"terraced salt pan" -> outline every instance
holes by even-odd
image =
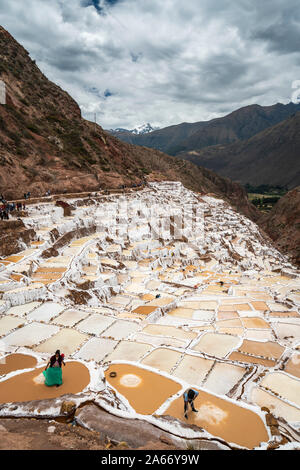
[[[283,353],[285,348],[278,344],[274,342],[260,342],[256,341],[244,340],[240,346],[238,347],[238,351],[244,353],[267,358],[272,359],[279,359]]]
[[[248,364],[256,364],[263,365],[266,367],[273,367],[277,364],[275,360],[270,360],[257,357],[237,352],[232,352],[228,358],[229,360],[234,361],[240,362]]]
[[[245,330],[243,328],[233,327],[228,327],[230,328],[224,327],[218,327],[217,332],[221,334],[225,334],[237,336],[244,336],[244,334]]]
[[[158,288],[161,286],[161,282],[154,280],[149,281],[146,285],[146,288],[150,290],[160,289]]]
[[[118,320],[102,333],[102,337],[110,337],[116,340],[121,340],[125,339],[130,335],[138,331],[140,328],[139,324],[135,323],[136,322]]]
[[[141,342],[149,343],[155,346],[168,346],[172,347],[185,348],[187,344],[186,341],[179,340],[174,338],[157,336],[145,334],[139,332],[132,337],[132,339],[136,341]]]
[[[225,395],[241,380],[245,373],[246,369],[242,367],[230,364],[222,363],[216,363],[213,368],[205,382],[203,387],[214,393],[221,395]]]
[[[8,257],[5,259],[6,263],[8,261],[14,263],[18,262],[24,258],[24,255],[13,255]]]
[[[293,353],[292,355],[286,364],[284,371],[294,376],[300,378],[300,354],[298,353]]]
[[[219,307],[219,312],[228,311],[250,311],[252,310],[250,306],[247,304],[246,303],[242,304],[236,304],[232,303],[234,304],[221,304]]]
[[[219,358],[223,358],[231,351],[238,346],[240,342],[239,338],[235,336],[225,335],[214,333],[207,333],[202,336],[197,344],[192,348],[196,351],[202,352]]]
[[[111,298],[109,302],[113,304],[116,304],[125,307],[130,303],[132,299],[130,297],[120,296],[122,295],[118,295],[116,296]]]
[[[140,294],[144,293],[145,289],[145,288],[144,284],[140,283],[131,283],[131,284],[127,286],[124,290],[126,291],[124,292],[131,293]]]
[[[142,364],[170,373],[172,369],[182,356],[182,353],[170,349],[164,348],[158,348],[153,351],[141,361]]]
[[[133,342],[131,341],[121,341],[117,346],[112,353],[107,356],[106,361],[117,361],[123,360],[128,361],[137,362],[147,353],[154,347],[150,344]]]
[[[268,318],[299,318],[299,314],[295,311],[288,311],[284,312],[269,312],[268,316],[270,317]]]
[[[236,444],[251,449],[263,442],[267,442],[269,438],[267,431],[263,422],[259,415],[248,409],[244,408],[233,402],[216,397],[201,390],[196,390],[200,392],[194,403],[198,413],[188,410],[188,423],[203,428],[215,436],[221,437],[228,442]],[[183,422],[187,422],[184,416],[183,397],[181,396],[172,402],[168,408],[164,411],[164,415],[169,415],[179,419]]]
[[[24,320],[13,316],[6,315],[5,317],[0,318],[0,337],[6,335],[11,331],[23,325],[24,324]]]
[[[202,300],[194,301],[196,300],[190,301],[184,301],[180,302],[179,306],[182,307],[189,309],[198,310],[215,310],[219,304],[215,301],[208,301]]]
[[[85,318],[90,314],[87,312],[76,310],[67,310],[61,314],[57,317],[52,320],[52,323],[58,325],[67,327],[71,327],[73,326],[81,320]]]
[[[32,356],[23,354],[11,354],[4,357],[0,359],[0,376],[5,375],[11,372],[35,367],[37,363],[37,359]],[[1,391],[0,392],[0,398],[1,396]],[[1,386],[0,389],[1,390]]]
[[[276,333],[276,334],[280,340],[286,340],[292,343],[296,340],[300,340],[300,325],[299,325],[292,323],[287,323],[280,322],[276,323],[273,323],[273,327]]]
[[[44,296],[46,292],[45,286],[41,283],[32,283],[27,286],[11,290],[7,292],[3,295],[3,300],[6,300],[10,302],[11,306],[15,306],[23,304],[28,303]]]
[[[137,413],[147,415],[154,413],[168,398],[175,394],[181,389],[181,385],[172,380],[148,370],[143,369],[132,365],[124,364],[111,364],[105,372],[105,376],[108,383],[116,389],[119,393],[125,397]],[[110,372],[115,372],[117,377],[110,377]],[[152,393],[154,389],[157,393]]]
[[[106,266],[110,266],[111,267],[116,268],[120,265],[119,264],[116,260],[106,257],[108,258],[102,258],[100,259],[100,263]]]
[[[235,311],[222,311],[217,313],[218,321],[226,320],[235,318],[239,318],[239,316],[237,312]]]
[[[163,307],[167,305],[168,305],[174,301],[174,298],[162,297],[153,300],[147,303],[147,306],[150,306]]]
[[[268,310],[270,310],[274,312],[285,312],[287,309],[286,305],[278,303],[279,302],[268,302],[268,306],[269,306]]]
[[[204,294],[216,294],[221,295],[226,293],[228,289],[228,286],[224,285],[223,287],[219,286],[209,286],[205,288],[202,292]]]
[[[90,376],[89,371],[86,366],[78,362],[71,361],[73,362],[66,362],[66,366],[63,369],[63,384],[59,387],[48,387],[44,385],[44,379],[42,374],[44,367],[36,369],[32,371],[17,375],[1,382],[0,395],[0,403],[21,402],[53,398],[66,394],[75,394],[81,392],[90,382]]]
[[[83,343],[89,339],[89,336],[82,334],[75,330],[65,328],[62,329],[56,334],[41,344],[34,348],[34,351],[44,353],[54,353],[58,348],[62,352],[67,356],[73,354]]]
[[[235,327],[243,327],[243,325],[240,319],[239,318],[235,318],[233,319],[217,321],[215,324],[215,325],[218,329],[224,327],[228,328]]]
[[[266,407],[277,417],[281,417],[290,423],[296,422],[300,422],[300,410],[288,404],[279,398],[257,387],[254,387],[251,394],[251,401],[255,404],[260,407]]]
[[[86,361],[90,361],[92,360],[96,362],[100,362],[104,359],[106,355],[112,352],[117,343],[118,342],[113,340],[104,338],[92,338],[84,344],[84,345],[74,356],[74,358],[81,359]]]
[[[66,271],[66,267],[45,265],[40,267],[35,272],[35,274],[39,274],[43,273],[47,274],[52,273],[63,273]]]
[[[95,274],[97,270],[97,267],[95,266],[83,266],[82,270],[86,273],[91,274]]]
[[[190,326],[190,328],[194,331],[198,332],[209,331],[215,331],[215,327],[212,325],[200,325],[202,326],[198,325],[200,326]],[[233,330],[235,330],[234,328]]]
[[[96,335],[99,335],[106,329],[114,323],[115,319],[99,314],[93,314],[88,318],[80,322],[76,327],[79,330],[85,333]]]
[[[52,325],[46,325],[34,322],[33,322],[15,331],[2,339],[5,344],[12,346],[17,346],[30,347],[35,345],[48,338],[53,335],[59,331],[59,327]]]
[[[192,319],[193,317],[194,311],[195,310],[182,307],[178,307],[168,312],[168,315],[177,317],[182,318],[188,318]]]
[[[148,324],[142,331],[142,333],[152,335],[167,336],[175,338],[186,341],[191,341],[191,340],[196,338],[197,337],[197,333],[190,332],[171,326],[160,325],[154,324]]]
[[[133,313],[145,315],[148,315],[158,309],[157,308],[156,306],[141,305],[133,310]]]
[[[214,361],[186,354],[178,365],[173,372],[172,375],[187,382],[188,383],[200,386],[214,363]]]
[[[295,404],[300,408],[300,382],[297,378],[293,378],[286,374],[282,372],[273,372],[264,377],[260,384],[260,385],[278,394],[283,398]]]
[[[27,319],[30,320],[42,321],[47,322],[61,313],[66,308],[62,305],[57,303],[51,302],[45,302],[45,303],[41,305],[27,315]]]
[[[251,301],[251,304],[254,310],[261,311],[265,311],[269,310],[269,309],[268,305],[264,302],[260,301]]]
[[[245,330],[244,338],[247,339],[254,341],[265,341],[265,342],[274,340],[273,339],[273,335],[271,330],[258,330],[253,329],[249,330]]]
[[[268,323],[264,320],[262,318],[256,317],[241,317],[241,321],[244,328],[251,329],[269,329],[270,327]]]
[[[8,315],[13,315],[17,316],[22,317],[36,308],[40,305],[41,305],[41,302],[31,302],[23,305],[19,305],[14,307],[12,307],[6,312]]]

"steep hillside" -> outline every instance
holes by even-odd
[[[256,216],[255,208],[248,203],[245,194],[240,186],[192,164],[163,154],[159,151],[126,144],[106,133],[101,127],[83,119],[78,104],[64,91],[45,77],[26,51],[5,29],[0,27],[0,79],[5,82],[7,91],[5,104],[0,105],[0,191],[7,199],[23,197],[24,192],[30,191],[32,196],[41,196],[49,189],[53,192],[73,192],[97,190],[101,187],[118,188],[121,184],[130,185],[137,184],[144,180],[180,180],[186,187],[199,192],[212,192],[233,202],[233,205],[248,215]]]
[[[243,184],[248,183],[255,185],[266,184],[286,186],[292,188],[300,184],[300,112],[298,112],[284,121],[256,135],[249,140],[227,145],[222,145],[214,146],[200,150],[196,150],[179,154],[178,156],[215,171],[219,174],[230,178]]]
[[[114,135],[126,142],[158,149],[172,155],[176,155],[180,152],[184,152],[202,149],[209,146],[221,144],[226,144],[248,139],[258,133],[286,119],[293,114],[300,110],[300,104],[290,103],[286,105],[278,103],[272,106],[266,106],[252,105],[241,108],[224,117],[204,122],[186,123],[167,127],[150,133],[145,135],[136,135],[126,132],[113,132]]]
[[[300,186],[292,190],[282,197],[269,213],[261,218],[259,222],[260,224],[276,243],[276,244],[281,251],[286,253],[289,252],[296,263],[300,264]]]

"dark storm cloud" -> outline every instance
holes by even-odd
[[[267,43],[269,50],[276,52],[283,53],[292,53],[294,52],[299,53],[300,47],[300,24],[291,22],[289,24],[283,23],[278,23],[271,25],[265,29],[259,30],[253,34],[253,38],[256,39],[262,40]]]
[[[293,81],[300,78],[300,11],[297,0],[240,0],[233,2],[226,0],[163,0],[61,0],[0,0],[0,22],[30,53],[45,74],[69,92],[79,103],[85,116],[92,117],[95,112],[101,117],[101,125],[106,128],[119,127],[133,128],[140,123],[150,122],[154,125],[164,126],[185,121],[193,122],[223,115],[239,107],[254,103],[265,105],[290,101]]]
[[[92,67],[93,61],[97,60],[97,53],[93,51],[87,50],[82,50],[79,45],[70,45],[68,46],[61,46],[51,51],[47,58],[48,63],[52,66],[63,71],[76,71],[80,72],[84,70],[87,71]]]

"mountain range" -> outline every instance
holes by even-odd
[[[108,134],[98,125],[82,118],[79,106],[68,93],[45,77],[29,54],[4,28],[0,27],[0,78],[6,85],[6,104],[0,104],[0,191],[8,200],[23,197],[24,192],[30,191],[32,196],[42,196],[48,189],[53,193],[96,191],[102,188],[118,188],[122,185],[133,186],[145,181],[175,180],[180,181],[188,188],[198,192],[213,193],[227,200],[236,208],[252,218],[257,218],[256,208],[248,202],[246,194],[241,186],[206,169],[197,167],[193,163],[174,158],[155,149],[144,148],[126,143]]]
[[[285,186],[289,188],[293,188],[300,185],[300,112],[297,112],[278,124],[268,128],[247,140],[243,140],[230,144],[207,147],[203,149],[185,152],[181,152],[176,156],[191,161],[200,166],[203,166],[217,172],[219,174],[230,178],[243,184],[249,183],[256,186],[263,184]]]
[[[119,134],[118,138],[134,144],[158,149],[171,155],[191,161],[199,166],[203,166],[243,184],[248,183],[255,185],[266,184],[286,185],[291,188],[300,184],[300,160],[299,131],[298,127],[300,104],[293,103],[285,104],[278,103],[272,106],[250,105],[239,109],[224,117],[202,122],[190,123],[184,123],[168,127],[142,135]]]
[[[122,140],[127,141],[119,136],[126,135],[132,135],[130,134],[137,135],[144,135],[159,129],[158,127],[154,127],[149,123],[138,126],[137,126],[133,129],[130,130],[122,128],[111,129],[106,132],[108,132],[116,137],[118,137]]]
[[[26,51],[4,28],[0,27],[0,78],[6,85],[6,104],[0,104],[0,192],[8,199],[22,198],[24,193],[30,191],[32,196],[42,196],[49,189],[53,193],[96,191],[102,188],[118,188],[122,185],[133,186],[145,181],[173,180],[182,182],[184,186],[198,193],[213,194],[229,202],[233,207],[261,225],[284,252],[291,250],[294,257],[299,262],[300,225],[299,220],[299,188],[291,191],[275,205],[269,215],[262,216],[248,200],[246,193],[241,185],[206,168],[200,167],[184,159],[189,154],[180,153],[181,159],[168,155],[154,148],[147,148],[123,142],[103,130],[101,126],[83,119],[78,105],[68,93],[46,78]],[[299,154],[300,114],[294,105],[276,105],[262,112],[263,116],[269,115],[269,121],[285,117],[280,122],[267,128],[248,139],[238,140],[234,143],[211,146],[191,154],[198,164],[202,157],[207,165],[218,165],[218,171],[225,171],[220,164],[221,158],[231,158],[236,177],[240,177],[242,170],[256,181],[260,181],[268,174],[276,175],[278,181],[295,186],[299,176]],[[246,129],[240,127],[239,136],[254,132],[255,120],[251,124],[245,120]],[[260,107],[250,106],[236,113],[236,118],[246,112],[249,118],[253,110],[256,116]],[[163,134],[164,129],[135,137],[147,138],[158,133]],[[233,165],[235,157],[241,162],[240,169]],[[177,127],[184,136],[184,124]],[[259,174],[265,164],[265,173]],[[257,162],[251,163],[254,154]],[[212,153],[207,158],[208,150]]]

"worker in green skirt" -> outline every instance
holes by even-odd
[[[43,374],[45,378],[45,385],[47,386],[51,386],[56,385],[56,387],[58,387],[63,384],[62,383],[62,364],[66,365],[64,361],[64,354],[60,354],[60,350],[57,350],[55,354],[50,359],[47,365]]]

